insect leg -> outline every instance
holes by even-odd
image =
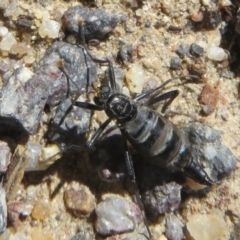
[[[159,95],[151,98],[147,101],[144,105],[150,106],[156,103],[164,100],[169,99],[164,105],[162,109],[163,114],[165,112],[167,108],[179,94],[179,91],[177,90],[172,90],[174,91],[170,91]]]
[[[99,111],[103,110],[103,108],[94,104],[93,104],[86,102],[81,102],[77,101],[74,103],[74,107],[75,106],[86,109]]]
[[[199,77],[195,75],[186,75],[188,76],[182,75],[184,76],[181,76],[173,78],[167,80],[162,84],[158,87],[154,89],[151,89],[141,94],[135,98],[133,99],[136,101],[138,101],[142,99],[147,97],[152,94],[155,93],[161,89],[162,89],[168,84],[172,81],[178,79],[191,78],[195,79],[199,79]]]
[[[111,62],[109,59],[99,59],[92,55],[92,54],[88,48],[88,47],[85,40],[84,33],[84,26],[83,22],[80,22],[79,24],[80,32],[82,43],[83,46],[87,53],[94,62],[101,63],[108,63],[109,67],[110,84],[112,91],[116,91],[116,84],[114,72],[112,63]]]
[[[88,143],[88,147],[91,148],[94,146],[97,140],[104,130],[109,124],[111,121],[110,117],[109,119],[106,120],[98,129],[94,134],[91,139]]]
[[[144,207],[143,202],[142,202],[140,194],[138,190],[135,173],[131,156],[128,149],[127,142],[124,129],[123,131],[122,129],[121,131],[123,138],[123,142],[125,154],[125,158],[127,171],[128,176],[134,189],[133,189],[134,191],[133,198],[135,202],[139,207],[141,209],[144,221],[144,223],[147,229],[147,231],[149,235],[149,239],[152,239],[152,235],[146,218],[144,212],[145,214]]]

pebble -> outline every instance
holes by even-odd
[[[116,196],[108,196],[102,202],[98,204],[95,211],[97,216],[96,224],[96,231],[100,234],[105,236],[115,234],[119,234],[127,232],[130,232],[134,230],[137,224],[141,223],[143,221],[141,211],[138,206],[134,203],[130,201],[120,197]]]
[[[46,231],[40,227],[34,227],[30,230],[32,230],[31,233],[31,240],[54,240],[54,238],[51,234],[50,232]]]
[[[9,164],[10,164],[11,156],[12,156],[11,151],[7,143],[2,141],[0,141],[0,157],[1,155],[0,162],[0,174],[3,173],[5,173]]]
[[[4,13],[5,18],[6,17],[10,17],[14,20],[18,20],[17,19],[19,15],[24,15],[24,13],[20,6],[19,7],[19,3],[16,1],[12,1],[8,6]]]
[[[143,85],[145,81],[145,73],[141,65],[137,64],[133,65],[132,65],[130,69],[127,72],[125,76],[126,81],[127,85],[132,93],[141,93],[143,88]]]
[[[143,202],[146,207],[153,215],[158,216],[165,213],[175,211],[179,206],[181,202],[181,190],[182,186],[174,182],[169,182],[171,183],[164,183],[166,184],[156,186],[152,189],[145,192],[144,193],[143,198]]]
[[[25,169],[25,171],[28,171],[41,170],[41,167],[39,170],[38,164],[39,166],[39,161],[41,153],[41,145],[36,143],[28,142],[26,146],[27,153],[29,156],[29,160],[28,164]]]
[[[5,26],[0,26],[0,37],[4,37],[8,32],[8,28],[4,27]]]
[[[42,24],[40,26],[38,31],[40,36],[43,38],[47,37],[50,38],[54,39],[58,37],[60,28],[61,27],[60,23],[57,22],[53,20],[45,19],[47,20],[43,20]]]
[[[204,49],[200,46],[194,43],[192,43],[190,47],[190,52],[193,56],[200,57],[202,54],[203,56]]]
[[[89,189],[89,188],[83,185],[82,184],[79,188],[79,189],[76,190],[72,188],[69,189],[64,192],[64,199],[65,205],[68,210],[72,212],[78,217],[89,216],[96,206],[96,201],[94,196]]]
[[[43,221],[47,219],[51,216],[51,204],[48,200],[44,200],[40,199],[42,200],[38,200],[35,204],[32,211],[31,215],[34,219],[38,220]]]
[[[8,206],[8,219],[12,226],[16,229],[18,229],[21,225],[22,224],[21,219],[26,217],[30,215],[33,208],[33,207],[31,204],[20,201],[14,201],[16,202],[12,202],[8,203],[7,208]]]
[[[110,32],[115,28],[120,20],[118,16],[111,14],[107,12],[103,9],[99,9],[93,10],[85,7],[79,6],[75,6],[70,8],[64,13],[62,18],[63,28],[75,35],[79,35],[79,22],[82,21],[84,22],[84,36],[87,41],[91,39],[101,39],[103,38]]]
[[[15,44],[11,47],[10,52],[12,55],[16,55],[18,58],[22,58],[28,51],[29,50],[27,46],[26,45],[26,44],[19,42]]]
[[[178,57],[173,57],[170,61],[170,69],[175,70],[179,70],[180,69],[182,64],[182,60]]]
[[[132,45],[126,45],[126,44],[122,46],[121,47],[118,54],[119,57],[125,65],[130,65],[128,64],[133,63],[136,58],[136,48]]]
[[[204,13],[204,20],[203,18],[204,25],[207,30],[212,30],[217,28],[222,21],[221,14],[222,13],[218,10],[209,10],[211,11],[206,10]]]
[[[2,118],[6,118],[1,123],[14,130],[22,131],[26,131],[30,134],[34,134],[37,130],[40,122],[42,113],[47,100],[48,95],[49,85],[47,81],[50,81],[43,74],[39,75],[33,74],[28,68],[20,66],[16,66],[15,70],[9,74],[6,74],[5,83],[1,90],[0,109],[0,114]]]
[[[8,32],[2,39],[0,43],[0,48],[2,51],[6,51],[9,52],[10,50],[17,42],[15,38],[11,32]]]
[[[184,235],[183,230],[184,225],[177,216],[173,214],[170,214],[166,216],[166,232],[165,234],[168,240],[180,240],[185,239]]]
[[[203,19],[204,15],[202,11],[194,10],[191,14],[191,19],[195,22],[201,22]]]
[[[208,48],[207,49],[207,57],[212,60],[217,61],[222,61],[228,58],[227,54],[225,53],[224,49],[221,48],[216,46],[212,46]]]
[[[228,7],[232,5],[232,2],[229,0],[220,0],[220,2],[221,6],[226,7]]]
[[[189,55],[189,47],[190,49],[189,45],[185,44],[181,44],[176,51],[176,52],[180,58],[184,58],[184,57]]]
[[[7,211],[6,196],[4,188],[3,188],[1,184],[0,187],[0,233],[2,233],[6,230],[7,224]]]
[[[225,240],[226,238],[226,233],[228,232],[228,228],[226,223],[224,220],[223,216],[219,214],[195,214],[191,216],[190,216],[186,225],[188,231],[191,237],[195,240],[214,240],[212,239]]]
[[[211,109],[213,110],[209,112],[211,112],[215,110],[218,102],[219,94],[219,83],[214,87],[209,84],[206,84],[203,88],[199,98],[199,102],[207,107],[208,108],[204,110],[211,110]]]
[[[181,130],[185,136],[184,139],[188,139],[187,147],[189,150],[189,155],[184,157],[190,158],[193,162],[197,161],[201,168],[203,168],[211,180],[218,183],[232,171],[236,168],[237,159],[228,147],[223,144],[221,137],[220,132],[214,129],[203,124],[198,123],[194,123],[187,127],[181,129]]]
[[[28,164],[25,169],[26,172],[30,171],[34,171],[45,170],[52,164],[62,156],[62,152],[60,148],[55,144],[51,144],[46,147],[42,147],[39,143],[28,142],[26,146],[27,154],[29,158]]]

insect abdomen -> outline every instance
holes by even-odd
[[[151,162],[160,165],[165,165],[172,160],[178,153],[181,146],[181,137],[178,129],[171,122],[167,120],[159,114],[151,109],[143,106],[139,106],[137,116],[127,125],[126,130],[128,140],[137,151],[142,155],[146,157],[151,157]]]

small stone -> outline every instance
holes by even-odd
[[[204,49],[200,46],[194,43],[192,43],[190,47],[190,52],[193,56],[200,57],[202,54],[203,56]]]
[[[86,40],[95,39],[101,39],[103,38],[116,27],[120,19],[115,15],[113,14],[107,13],[105,10],[101,9],[91,10],[88,8],[80,6],[76,6],[69,8],[63,15],[62,19],[63,27],[68,31],[75,35],[79,35],[80,34],[79,29],[79,22],[83,21],[84,27],[84,36]]]
[[[6,34],[2,39],[0,43],[0,49],[3,51],[10,51],[10,50],[13,46],[13,45],[17,43],[16,39],[15,38],[11,32],[10,32]]]
[[[214,112],[215,108],[214,109],[212,105],[203,105],[202,108],[203,113],[207,116],[212,114]]]
[[[74,214],[79,217],[85,216],[89,216],[96,206],[96,202],[95,198],[90,191],[86,186],[81,185],[78,190],[76,190],[72,188],[65,191],[64,196],[64,201],[67,209],[74,213]]]
[[[181,69],[182,61],[179,57],[173,57],[170,61],[170,69],[173,70],[177,70]]]
[[[202,11],[194,10],[191,14],[191,19],[195,22],[201,22],[203,19],[204,15]]]
[[[219,83],[214,87],[209,84],[206,84],[203,88],[199,98],[200,103],[205,104],[203,105],[209,106],[210,110],[213,109],[213,110],[215,109],[218,102],[219,94]]]
[[[224,240],[226,239],[226,235],[228,231],[227,225],[222,215],[210,214],[204,214],[206,215],[199,214],[195,214],[191,216],[190,216],[187,223],[187,229],[191,237],[195,240],[214,240],[212,239]]]
[[[181,44],[176,51],[176,52],[180,58],[184,58],[184,57],[189,55],[189,45],[185,44]]]
[[[212,181],[218,183],[232,171],[236,168],[237,159],[231,151],[230,149],[225,146],[222,142],[220,132],[216,130],[205,125],[201,124],[194,123],[188,127],[180,129],[183,133],[185,139],[189,139],[189,143],[187,143],[187,147],[189,151],[189,156],[185,156],[193,162],[197,161],[196,162],[199,166],[201,168],[205,170],[205,172]]]
[[[131,67],[128,71],[125,76],[127,85],[132,93],[140,93],[142,92],[143,86],[145,79],[145,73],[141,65],[137,64],[133,65]]]
[[[2,233],[6,230],[7,224],[7,211],[6,196],[4,188],[3,188],[1,184],[0,187],[0,233]]]
[[[216,46],[212,46],[208,48],[207,49],[207,55],[209,59],[216,61],[222,61],[228,58],[227,54],[225,53],[224,49],[221,48]]]
[[[208,11],[208,10],[204,12],[204,20],[203,18],[204,25],[206,29],[211,30],[216,29],[221,22],[222,22],[221,13],[219,10],[213,11]]]
[[[134,230],[137,224],[141,223],[143,220],[141,211],[138,206],[134,203],[130,201],[120,197],[114,196],[109,196],[104,199],[104,201],[98,204],[95,211],[97,216],[96,227],[96,231],[100,234],[105,236],[115,234],[119,234],[127,232],[130,232]]]
[[[27,44],[21,43],[17,43],[13,45],[10,50],[10,54],[15,55],[19,58],[22,58],[24,54],[25,55],[29,49],[28,48],[26,45]]]
[[[212,0],[201,0],[202,5],[205,6],[209,6],[211,1]]]
[[[169,182],[171,183],[166,183],[162,185],[156,186],[153,189],[145,191],[143,197],[143,202],[146,207],[153,215],[158,216],[165,213],[175,211],[179,207],[181,200],[181,189],[182,187],[178,184],[174,182]]]
[[[181,240],[185,238],[184,235],[183,230],[184,224],[180,221],[178,217],[173,214],[168,214],[166,218],[166,233],[165,233],[168,240]]]
[[[33,74],[28,68],[20,66],[15,66],[15,70],[10,72],[6,77],[6,85],[5,83],[1,90],[0,107],[0,122],[10,128],[14,130],[26,131],[30,134],[34,134],[37,130],[41,120],[41,116],[49,94],[49,85],[47,81],[49,81],[42,73],[41,75]]]
[[[206,62],[199,62],[201,63],[197,63],[189,64],[188,63],[187,68],[190,74],[191,73],[192,75],[196,75],[200,77],[201,77],[206,73],[207,67],[205,63]]]
[[[25,218],[30,215],[33,208],[34,207],[30,204],[24,202],[18,201],[16,202],[12,202],[8,203],[7,208],[8,206],[8,219],[12,226],[16,229],[18,229],[21,225],[22,224],[21,219]]]
[[[61,27],[60,23],[56,22],[57,21],[46,19],[48,20],[43,20],[43,21],[38,31],[40,36],[43,38],[48,37],[48,38],[52,38],[53,39],[58,37],[60,28]]]
[[[54,240],[54,237],[50,234],[52,233],[48,232],[40,227],[34,227],[30,230],[32,230],[31,233],[31,240]]]
[[[14,1],[12,1],[8,6],[4,13],[5,18],[6,17],[9,17],[13,19],[13,20],[17,20],[18,16],[22,14],[23,15],[24,15],[23,11],[20,7],[18,2]]]
[[[38,200],[35,204],[34,206],[31,214],[34,219],[38,220],[43,221],[47,219],[51,216],[51,205],[48,200]]]
[[[120,49],[118,55],[119,57],[125,65],[128,65],[129,63],[133,63],[136,58],[136,48],[131,45],[122,45]]]
[[[220,0],[220,3],[222,7],[228,7],[232,5],[232,2],[229,0]]]
[[[8,28],[4,27],[5,26],[0,26],[0,37],[4,37],[8,32]]]
[[[25,169],[26,172],[31,171],[36,171],[45,170],[52,164],[62,156],[62,152],[60,148],[55,144],[50,144],[46,147],[42,147],[39,143],[28,142],[26,148],[26,153],[29,158],[28,164]]]
[[[12,156],[10,148],[9,148],[7,143],[2,141],[0,141],[0,157],[1,155],[0,162],[0,174],[5,173],[9,164],[10,164],[11,156]]]

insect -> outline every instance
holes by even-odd
[[[184,137],[180,131],[172,122],[168,120],[162,115],[150,108],[155,104],[166,99],[165,109],[178,95],[180,91],[176,90],[163,93],[159,92],[169,83],[175,79],[190,77],[191,78],[199,78],[196,76],[192,75],[173,78],[166,81],[161,85],[155,89],[151,89],[139,95],[133,99],[117,91],[113,66],[110,60],[106,59],[98,59],[94,57],[88,49],[85,42],[83,34],[83,25],[81,31],[83,46],[94,62],[109,64],[109,84],[101,84],[94,99],[95,104],[76,101],[72,104],[78,107],[98,111],[105,111],[108,118],[93,135],[91,139],[88,143],[88,148],[93,148],[98,139],[111,121],[114,121],[121,132],[123,141],[124,150],[127,174],[134,189],[134,199],[139,206],[142,206],[141,198],[138,189],[133,164],[127,143],[128,142],[143,156],[146,158],[149,163],[154,164],[173,172],[178,171],[184,172],[188,176],[201,184],[212,185],[213,182],[199,164],[188,157],[189,151],[186,146],[188,139],[184,139]],[[151,239],[151,232],[145,219],[145,223],[150,237]],[[138,101],[148,98],[149,99],[143,104]]]

